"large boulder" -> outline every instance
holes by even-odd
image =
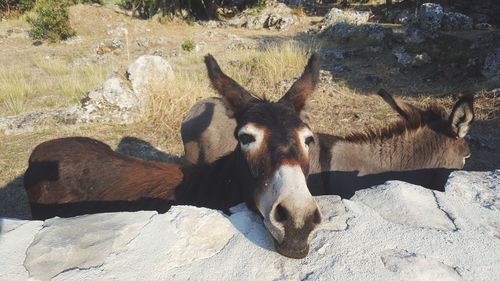
[[[131,88],[128,82],[124,80],[121,76],[116,75],[112,75],[98,87],[85,95],[81,101],[81,105],[75,108],[75,112],[78,121],[83,123],[90,122],[113,122],[128,123],[133,122],[135,118],[140,112],[139,97]]]
[[[152,91],[157,90],[165,89],[169,80],[174,80],[174,74],[171,65],[166,60],[159,56],[151,55],[143,55],[128,67],[127,72],[127,77],[131,84],[134,92],[137,96],[141,104],[147,103]]]
[[[343,22],[353,25],[367,23],[371,15],[371,13],[367,11],[360,11],[342,10],[337,8],[333,8],[323,17],[322,21],[322,29],[324,29],[331,25],[336,23]]]
[[[265,8],[261,9],[255,8],[246,10],[239,16],[228,21],[228,25],[236,27],[244,27],[250,29],[259,29],[263,28],[274,29],[279,31],[286,30],[290,26],[298,23],[298,17],[292,13],[292,11],[286,4],[275,2],[270,2]]]
[[[402,64],[403,65],[408,65],[417,66],[425,64],[430,63],[431,59],[429,55],[425,52],[420,54],[410,53],[405,50],[405,48],[400,46],[401,47],[397,47],[392,50],[392,54],[397,58],[398,63]]]
[[[439,280],[497,280],[500,273],[498,262],[500,247],[500,211],[498,203],[500,196],[500,171],[486,172],[470,172],[461,171],[452,173],[444,193],[398,181],[393,181],[357,192],[353,198],[343,200],[336,196],[320,196],[315,198],[322,212],[323,222],[311,237],[310,255],[300,260],[287,258],[277,253],[260,217],[242,204],[232,207],[230,216],[214,210],[177,205],[164,214],[153,212],[109,213],[67,218],[55,218],[42,222],[0,218],[0,266],[3,280],[277,280]]]
[[[319,35],[332,41],[343,42],[355,41],[358,43],[367,44],[367,45],[375,43],[378,44],[387,39],[394,33],[391,28],[384,27],[379,24],[367,24],[353,25],[346,22],[339,22],[331,25],[321,31]]]
[[[438,4],[430,3],[424,3],[419,7],[418,22],[420,27],[426,30],[432,31],[436,31],[440,29],[444,13],[442,6]]]

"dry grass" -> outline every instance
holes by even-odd
[[[180,126],[182,119],[194,103],[201,99],[216,95],[210,85],[203,62],[203,54],[188,54],[174,62],[175,80],[168,83],[168,88],[160,87],[152,90],[153,95],[150,108],[145,114],[142,123],[151,125],[155,134],[160,135],[159,144],[163,147],[167,147],[169,152],[181,155],[182,149],[180,135]],[[260,50],[234,52],[225,57],[216,58],[224,71],[250,91],[259,96],[275,100],[283,94],[275,91],[275,85],[278,81],[295,77],[300,74],[306,63],[311,46],[301,45],[294,41],[287,41],[277,44],[272,44]]]
[[[84,94],[98,85],[112,72],[113,65],[98,65],[92,64],[86,65],[82,65],[71,68],[69,64],[57,59],[36,56],[31,60],[34,66],[30,71],[20,68],[0,68],[0,115],[13,115],[23,112],[36,110],[43,108],[60,107],[76,101]]]
[[[25,109],[26,98],[33,92],[32,85],[29,80],[23,72],[18,70],[8,70],[0,67],[0,111],[7,113],[11,113],[15,114],[21,112]]]

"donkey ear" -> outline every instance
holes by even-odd
[[[234,112],[236,112],[243,108],[246,104],[256,100],[252,95],[235,81],[224,73],[222,71],[214,57],[210,54],[205,56],[205,63],[207,68],[208,74],[210,80],[212,85],[222,97],[225,103],[227,108]]]
[[[474,119],[473,102],[473,95],[466,95],[461,97],[454,106],[449,118],[450,126],[452,131],[457,137],[462,138],[467,134]]]
[[[314,91],[316,86],[319,79],[320,59],[320,54],[314,53],[309,59],[304,71],[300,77],[291,87],[288,91],[279,101],[290,105],[299,113],[302,111],[305,105],[308,98]]]
[[[397,98],[394,97],[390,94],[384,89],[380,89],[377,93],[386,103],[402,117],[407,120],[409,119],[411,115],[415,114],[420,112],[420,110],[414,106],[401,101]]]

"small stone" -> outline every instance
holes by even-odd
[[[488,23],[483,22],[481,23],[476,23],[478,24],[474,25],[474,29],[479,30],[490,30],[492,29],[492,25]]]

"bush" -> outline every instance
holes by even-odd
[[[224,6],[225,0],[192,0],[188,1],[182,0],[122,0],[121,5],[123,8],[131,10],[133,16],[145,19],[150,18],[159,12],[164,16],[179,17],[183,18],[210,19],[217,18],[217,9]],[[266,0],[245,0],[244,2],[248,1],[256,4],[257,5],[265,5]]]
[[[74,2],[73,1],[49,0],[40,0],[36,2],[34,9],[35,17],[28,17],[27,20],[32,26],[28,34],[34,39],[47,39],[53,42],[66,39],[76,34],[75,32],[71,27],[69,23],[69,19],[67,7]]]
[[[193,51],[196,46],[196,45],[193,39],[186,39],[182,44],[181,46],[182,50],[189,52]]]
[[[11,14],[12,12],[17,13],[15,12],[20,12],[22,13],[30,10],[34,5],[36,0],[0,0],[0,15],[4,14],[7,15]]]

